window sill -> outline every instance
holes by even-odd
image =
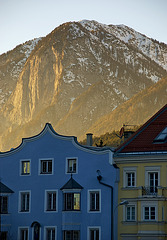
[[[77,174],[77,172],[65,172],[68,174]]]
[[[137,221],[122,221],[122,224],[129,225],[136,225],[137,223]]]
[[[154,224],[152,225],[156,224],[160,223],[159,222],[155,220],[145,220],[137,222],[140,224],[144,224],[148,225],[149,224]]]
[[[89,212],[93,212],[97,213],[101,211],[99,210],[89,210]]]
[[[45,173],[41,172],[40,175],[53,175],[52,171],[51,173],[49,172],[50,173]]]
[[[133,187],[123,187],[122,190],[136,190],[141,189],[135,186]]]
[[[81,210],[64,210],[61,212],[66,213],[72,213],[70,212],[77,213],[81,213]]]
[[[58,211],[56,210],[45,210],[45,212],[51,213],[56,212]]]
[[[19,211],[19,213],[30,213],[30,211]]]

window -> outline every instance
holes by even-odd
[[[127,187],[134,187],[135,185],[135,173],[133,172],[127,172]]]
[[[46,231],[46,235],[45,239],[48,240],[55,240],[56,238],[56,232],[55,227],[47,227],[45,233]]]
[[[1,238],[0,239],[3,240],[7,240],[8,239],[7,236],[8,235],[7,232],[3,231],[1,233]]]
[[[72,159],[67,159],[67,173],[76,173],[77,171],[77,159],[75,158],[70,158]]]
[[[80,240],[80,231],[76,230],[64,230],[66,231],[62,231],[64,232],[63,235],[63,240]]]
[[[135,221],[135,205],[130,205],[132,206],[127,206],[126,209],[126,221]]]
[[[0,214],[7,214],[8,212],[8,197],[6,196],[0,196]]]
[[[153,220],[153,222],[156,218],[156,210],[154,206],[148,206],[144,207],[144,220],[149,220],[147,221]]]
[[[29,212],[30,208],[30,192],[20,192],[20,212]]]
[[[149,179],[150,193],[156,193],[157,192],[158,180],[158,172],[150,172],[149,175]]]
[[[154,143],[155,142],[163,143],[166,142],[167,136],[167,127],[165,127],[161,133],[154,139]]]
[[[150,201],[144,202],[145,201],[141,202],[141,217],[143,221],[154,221],[158,220],[158,202],[156,201]]]
[[[162,221],[164,221],[164,205],[162,208]]]
[[[20,228],[19,237],[20,235],[19,240],[28,240],[28,228]]]
[[[157,187],[160,186],[160,167],[156,166],[157,167],[151,166],[153,167],[145,167],[145,186],[143,187],[144,191],[143,190],[143,195],[157,195],[158,190]]]
[[[79,211],[80,209],[80,193],[64,193],[64,210],[67,211]]]
[[[52,165],[52,160],[41,160],[40,171],[41,174],[52,174],[53,166],[52,167],[53,163]]]
[[[89,193],[89,211],[100,211],[100,191],[94,190],[90,190]]]
[[[57,211],[57,191],[46,191],[46,211]]]
[[[89,228],[89,240],[99,240],[100,238],[100,233],[99,228]]]
[[[124,167],[123,172],[123,187],[124,187],[127,188],[125,187],[131,188],[136,187],[136,177],[137,167]]]
[[[30,161],[21,161],[21,175],[29,175],[30,173]]]

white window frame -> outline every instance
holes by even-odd
[[[39,161],[39,175],[44,176],[53,175],[54,171],[54,159],[52,158],[40,158]],[[43,172],[42,171],[42,161],[52,161],[52,170],[51,174],[50,172],[45,172],[47,173]]]
[[[17,212],[22,213],[30,213],[31,207],[31,190],[26,190],[22,191],[19,191],[19,208],[18,206],[19,211]],[[21,202],[22,198],[22,194],[27,194],[25,193],[29,193],[29,210],[27,211],[21,211],[21,206],[22,208],[21,204],[23,204]]]
[[[158,186],[160,186],[160,166],[153,166],[149,167],[145,167],[145,186],[148,187],[150,186],[149,178],[149,174],[152,173],[156,173],[157,171],[158,175]]]
[[[78,174],[78,158],[76,157],[67,157],[66,160],[66,172],[65,170],[66,174]],[[68,164],[69,160],[76,160],[76,171],[75,172],[73,171],[68,171],[69,167]]]
[[[81,211],[81,196],[81,191],[70,190],[68,191],[63,191],[63,206],[63,211],[68,212],[72,211],[79,212]],[[72,199],[72,208],[71,209],[67,209],[66,206],[66,199],[64,199],[65,198],[65,194],[74,194],[72,195],[77,194],[79,194],[80,197],[79,202],[80,205],[79,206],[80,208],[78,209],[74,209],[74,196]]]
[[[136,186],[137,171],[137,167],[124,167],[123,170],[123,187],[126,188],[135,188]],[[134,173],[134,186],[128,186],[128,178],[127,174],[129,173]]]
[[[89,189],[88,192],[88,197],[87,212],[90,213],[101,213],[101,189]],[[90,209],[91,201],[90,203],[91,200],[90,195],[91,193],[95,193],[98,192],[99,194],[99,210],[92,210]]]
[[[149,202],[142,202],[141,205],[141,210],[142,212],[141,213],[142,221],[149,222],[154,222],[158,220],[158,206],[157,202],[151,201],[147,201]],[[145,219],[145,207],[150,207],[148,208],[153,207],[155,207],[155,219],[151,220],[152,219]]]
[[[129,202],[128,205],[123,205],[123,221],[126,222],[133,222],[137,221],[137,202]],[[127,220],[127,207],[129,207],[130,206],[135,206],[135,220],[134,220],[130,221],[132,220]]]
[[[30,176],[31,174],[31,159],[21,159],[20,162],[20,176]],[[22,166],[23,162],[29,162],[30,164],[30,173],[24,174],[22,170],[23,169]]]
[[[64,240],[64,236],[65,232],[69,231],[72,232],[76,231],[79,232],[79,239],[81,239],[81,231],[79,230],[63,230],[63,238]]]
[[[44,226],[44,239],[48,239],[46,238],[47,236],[47,230],[50,229],[54,229],[55,231],[55,239],[53,240],[57,240],[57,226]]]
[[[136,212],[137,214],[136,207],[136,203],[133,204],[131,203],[126,206],[125,207],[125,221],[128,222],[135,222],[136,220]],[[136,208],[135,209],[135,218],[133,221],[132,217],[132,207]],[[130,215],[130,219],[127,219],[127,209],[130,208],[131,210],[129,211],[131,211]]]
[[[20,240],[21,238],[21,230],[27,230],[28,232],[28,238],[26,238],[29,239],[29,227],[27,226],[20,226],[22,227],[18,227],[18,239]],[[25,239],[25,240],[26,240],[26,239]]]
[[[56,189],[48,189],[50,190],[45,190],[45,205],[44,210],[47,214],[48,213],[58,212],[58,190]],[[48,193],[56,193],[56,210],[48,210]]]
[[[91,230],[99,230],[99,240],[101,240],[101,227],[99,226],[88,226],[87,231],[87,239],[90,240],[91,240],[90,236],[91,238],[90,234]]]

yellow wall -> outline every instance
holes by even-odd
[[[142,191],[141,186],[145,186],[145,167],[160,167],[160,187],[167,187],[167,162],[159,161],[155,162],[151,161],[143,162],[142,159],[137,163],[126,163],[129,162],[125,160],[126,164],[118,163],[116,162],[120,170],[120,179],[118,193],[118,201],[121,202],[124,200],[128,200],[130,204],[130,202],[136,202],[136,212],[137,214],[135,222],[123,222],[123,214],[125,210],[125,206],[118,206],[118,239],[122,240],[121,234],[136,234],[142,231],[164,231],[167,235],[167,224],[163,223],[167,220],[167,205],[165,199],[167,196],[167,190],[162,189],[158,189],[158,197],[152,196],[142,196]],[[151,221],[147,222],[142,220],[142,205],[149,202],[147,201],[156,203],[158,207],[158,221]],[[131,189],[123,187],[123,182],[124,178],[123,169],[126,167],[136,167],[136,187]],[[162,218],[162,206],[164,209],[164,220]],[[166,239],[162,237],[161,239]],[[137,238],[140,239],[140,237]]]

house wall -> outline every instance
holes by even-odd
[[[129,204],[126,206],[118,206],[118,239],[122,240],[129,239],[166,239],[167,235],[166,220],[167,222],[167,206],[166,202],[167,192],[167,155],[165,154],[161,156],[156,155],[152,156],[132,157],[126,158],[128,157],[122,158],[116,157],[114,158],[120,170],[120,180],[118,190],[118,203],[124,200],[128,200]],[[143,190],[142,192],[143,187],[149,186],[148,179],[148,172],[158,172],[158,182],[157,193],[154,194],[150,193],[145,194]],[[144,206],[156,206],[156,219],[148,220],[144,220],[144,214],[143,210]],[[131,172],[135,171],[135,186],[131,187],[127,187],[127,180],[125,175],[128,171]],[[135,205],[135,221],[128,221],[126,217],[127,215],[126,208],[131,205]]]
[[[33,229],[30,225],[36,221],[40,223],[40,240],[45,239],[44,234],[46,226],[55,226],[56,230],[56,239],[63,239],[63,230],[80,230],[80,240],[88,239],[88,231],[89,227],[99,227],[101,239],[111,239],[111,228],[112,224],[111,211],[111,189],[98,183],[96,170],[100,169],[102,176],[102,181],[113,187],[114,191],[114,197],[113,201],[115,207],[117,203],[117,182],[119,175],[119,170],[112,165],[112,156],[113,154],[111,150],[98,151],[83,147],[76,143],[73,138],[64,137],[53,133],[47,125],[43,133],[35,137],[23,141],[21,146],[9,152],[0,154],[0,173],[1,181],[7,186],[15,192],[9,196],[9,212],[8,216],[4,216],[4,225],[2,231],[7,229],[12,239],[19,239],[19,227],[29,228],[29,239],[33,239]],[[73,179],[84,188],[80,190],[81,196],[81,206],[80,211],[63,211],[63,192],[61,188],[70,178],[72,174],[66,173],[66,158],[77,158],[77,172],[72,175]],[[88,196],[89,190],[99,190],[101,194],[101,210],[97,212],[88,212]],[[57,191],[57,212],[45,212],[45,190],[53,190]],[[20,192],[30,191],[30,212],[20,212]],[[41,159],[52,159],[53,165],[53,174],[40,174],[39,167]],[[30,160],[30,175],[21,176],[20,172],[20,165],[22,160]],[[69,190],[74,192],[77,190]],[[115,213],[114,217],[117,217]]]

